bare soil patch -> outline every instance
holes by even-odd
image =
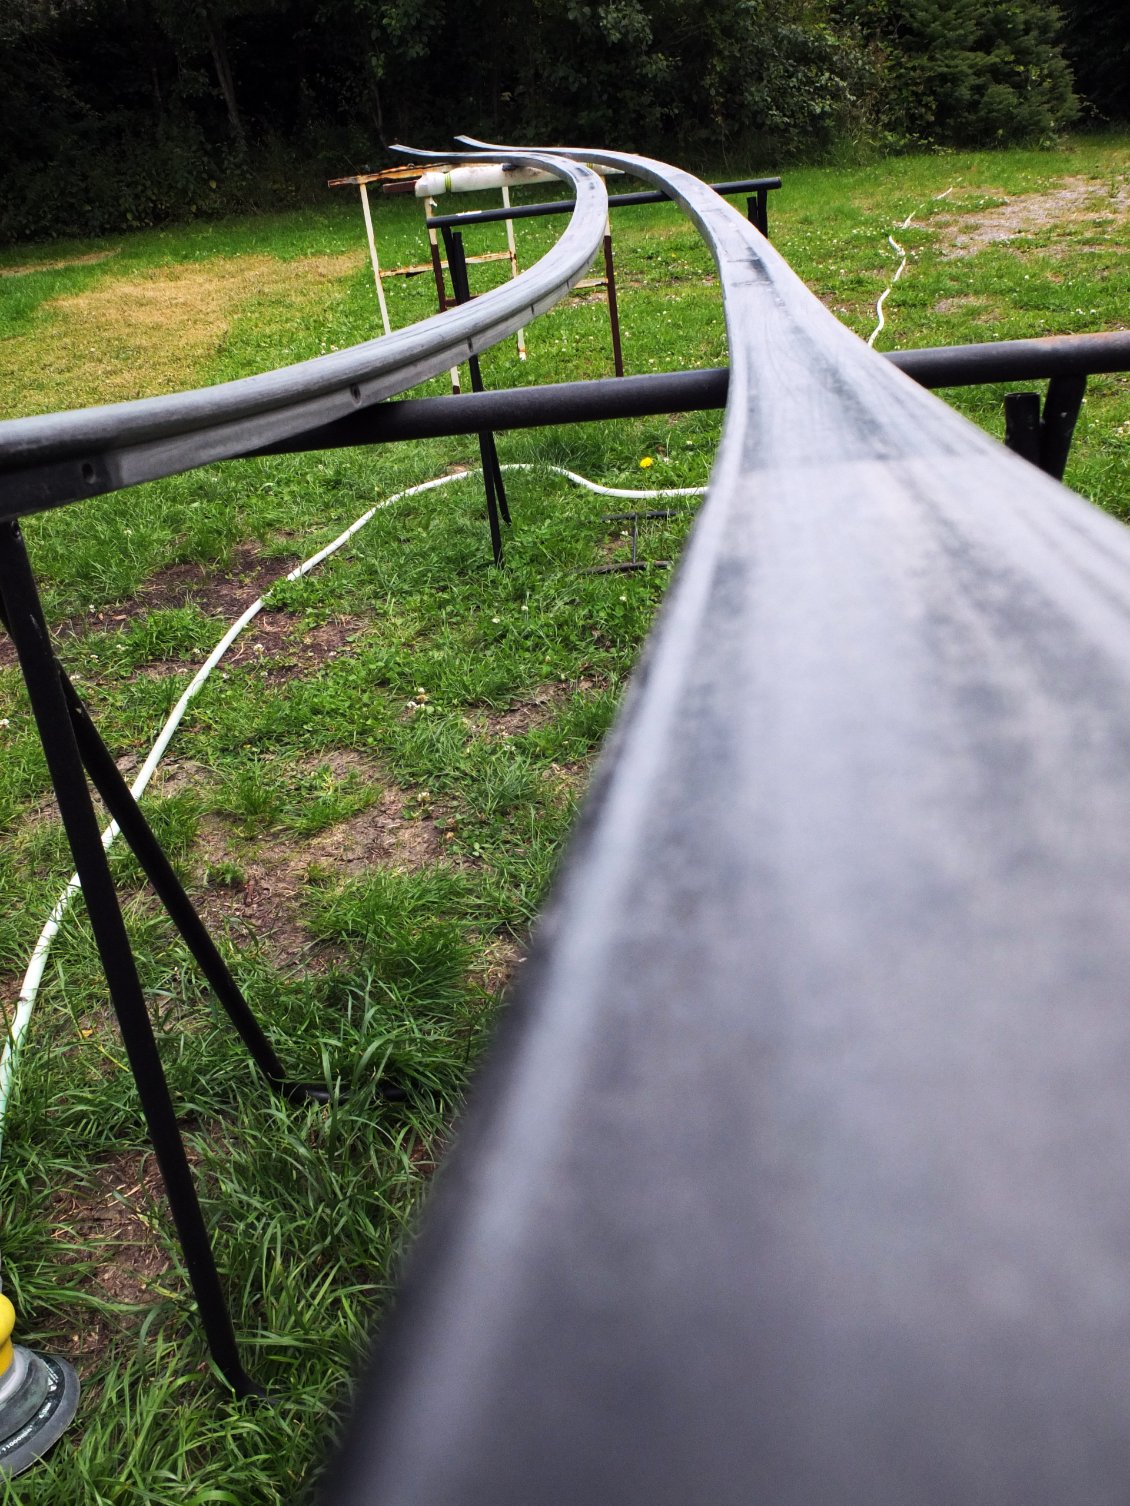
[[[403,789],[388,781],[360,755],[338,752],[321,759],[340,778],[356,772],[384,785],[380,797],[362,811],[306,839],[287,833],[255,842],[241,838],[230,821],[213,814],[202,820],[198,849],[204,870],[230,865],[243,875],[240,882],[205,887],[195,897],[206,923],[228,933],[234,940],[263,950],[274,966],[284,969],[296,966],[323,967],[333,960],[333,950],[316,943],[305,922],[311,874],[349,879],[377,866],[409,870],[440,861],[445,851],[440,810],[418,804],[406,815],[411,798]]]
[[[297,555],[263,557],[256,543],[245,543],[234,547],[227,566],[193,561],[179,563],[160,570],[142,586],[134,598],[106,612],[113,624],[154,610],[193,605],[207,615],[232,620],[298,563]]]
[[[170,1263],[156,1228],[156,1207],[165,1195],[155,1156],[149,1150],[124,1152],[93,1168],[78,1189],[57,1193],[53,1199],[54,1237],[60,1242],[62,1263],[89,1262],[94,1270],[83,1284],[91,1296],[120,1308],[146,1308],[160,1295],[153,1290]],[[94,1309],[84,1310],[84,1320],[62,1346],[71,1358],[94,1364],[111,1342],[115,1330],[128,1324],[131,1315],[123,1313],[121,1319]]]
[[[267,682],[282,683],[309,673],[346,652],[365,626],[361,618],[345,617],[314,625],[306,625],[303,618],[294,613],[263,611],[232,647],[226,662],[230,666],[260,665],[264,668]]]
[[[571,692],[572,686],[558,682],[550,682],[537,688],[521,702],[504,710],[485,709],[472,718],[472,725],[478,731],[495,738],[515,737],[546,724],[552,717],[556,709]],[[591,688],[591,682],[583,682],[578,688]]]
[[[13,395],[13,415],[42,412],[79,403],[112,402],[192,387],[195,373],[221,349],[235,315],[248,302],[297,286],[305,295],[319,284],[347,276],[358,266],[358,255],[345,253],[333,256],[315,256],[285,262],[269,256],[217,257],[205,262],[168,266],[99,281],[95,287],[50,302],[33,328],[5,342],[11,353],[11,370],[25,373],[23,388]]]
[[[162,569],[127,600],[99,610],[67,617],[52,629],[55,640],[65,652],[65,641],[99,631],[116,631],[154,611],[190,605],[229,624],[297,564],[297,556],[261,557],[254,542],[237,545],[227,566],[197,562],[182,562]],[[228,662],[237,662],[246,657],[244,646],[247,638],[283,635],[283,629],[262,626],[270,617],[286,618],[290,624],[300,620],[294,614],[263,612],[245,635],[232,648]],[[14,666],[18,657],[7,633],[0,636],[0,668]],[[166,673],[189,667],[175,660],[164,665]]]
[[[1112,193],[1110,183],[1077,176],[1063,179],[1053,190],[1009,197],[990,189],[980,193],[1007,199],[1003,204],[970,213],[934,215],[929,222],[929,228],[939,233],[941,257],[951,259],[973,255],[986,246],[1007,242],[1015,237],[1037,233],[1069,223],[1075,224],[1100,218],[1123,222],[1130,218],[1130,184],[1123,183]],[[957,209],[961,201],[950,200]]]

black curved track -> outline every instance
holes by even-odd
[[[616,727],[522,981],[435,1197],[324,1499],[404,1506],[825,1506],[1027,1506],[1126,1500],[1130,1435],[1130,534],[981,433],[843,330],[753,228],[691,176],[650,160],[584,150],[674,195],[703,231],[721,270],[730,348],[730,404],[708,497]]]

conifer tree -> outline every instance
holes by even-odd
[[[880,51],[886,83],[884,113],[889,130],[904,140],[953,145],[990,145],[1047,140],[1078,114],[1070,72],[1059,43],[1060,12],[1049,0],[842,0],[841,16],[859,26],[864,38]]]

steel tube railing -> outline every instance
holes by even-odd
[[[871,1505],[1119,1500],[1130,1446],[1130,1160],[1128,976],[1130,972],[1130,537],[1120,525],[989,439],[845,331],[740,217],[687,175],[648,160],[583,151],[670,191],[699,225],[719,263],[730,344],[730,398],[709,493],[604,757],[517,992],[434,1197],[325,1500],[431,1506],[626,1503],[867,1501]]]
[[[600,176],[571,162],[552,163],[543,156],[538,163],[561,176],[576,191],[576,210],[564,233],[548,254],[517,277],[463,307],[451,309],[375,340],[286,368],[192,392],[0,423],[0,518],[22,515],[226,458],[335,419],[405,390],[492,346],[552,306],[583,275],[600,248],[606,221],[606,193]]]
[[[374,406],[368,410],[263,448],[255,454],[286,453],[534,427],[545,425],[630,418],[666,412],[716,409],[726,406],[729,378],[727,367],[652,373],[616,379],[599,379],[424,398],[407,398]],[[886,359],[926,388],[1037,380],[1063,375],[1111,373],[1130,370],[1130,333],[1116,332],[882,353]]]
[[[164,905],[271,1088],[290,1099],[326,1097],[326,1090],[290,1079],[95,729],[94,723],[54,655],[18,519],[22,515],[244,452],[249,448],[361,409],[493,344],[553,303],[580,277],[601,245],[606,219],[604,182],[594,172],[541,156],[537,159],[576,188],[576,212],[555,248],[525,273],[471,305],[452,309],[411,328],[331,356],[206,390],[0,424],[0,616],[13,638],[113,1005],[137,1087],[211,1354],[236,1395],[253,1395],[259,1390],[243,1366],[153,1033],[86,780],[96,785]]]
[[[548,216],[568,212],[572,207],[573,201],[567,199],[479,211],[468,211],[427,217],[426,222],[430,228],[454,227],[461,228],[471,225]],[[735,195],[745,193],[762,193],[782,188],[780,176],[711,183],[709,187],[720,196]],[[608,209],[666,202],[671,202],[671,196],[662,191],[647,191],[635,193],[608,195]]]

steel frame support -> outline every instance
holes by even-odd
[[[96,753],[89,718],[79,717],[80,733],[73,715],[74,705],[52,649],[36,585],[18,522],[0,521],[0,594],[4,617],[17,652],[66,835],[72,852],[110,996],[166,1191],[209,1349],[217,1366],[238,1397],[262,1394],[241,1363],[232,1323],[197,1196],[86,779],[81,741],[88,753]],[[281,1069],[264,1039],[257,1041],[255,1055],[265,1052],[277,1071],[275,1085],[282,1087]],[[246,1041],[254,1020],[247,1010],[239,1028]],[[128,816],[117,789],[107,780],[119,808]]]
[[[500,520],[509,525],[511,520],[493,432],[488,429],[479,431],[478,437],[493,558],[495,566],[502,566],[504,557]],[[444,226],[443,236],[456,304],[465,304],[471,300],[466,259],[461,233]],[[478,355],[470,354],[467,361],[473,393],[480,393],[484,391]]]

